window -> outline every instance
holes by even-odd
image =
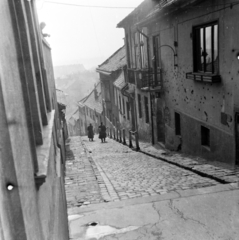
[[[125,40],[126,44],[127,59],[127,63],[129,68],[131,67],[130,60],[130,46],[129,48],[130,44],[130,38],[128,34],[126,34],[125,38],[126,36],[126,42]]]
[[[181,123],[180,114],[176,112],[175,113],[175,134],[180,136],[181,134]]]
[[[154,69],[154,82],[155,86],[158,86],[160,81],[160,71],[161,65],[160,48],[160,38],[158,34],[157,36],[153,36],[153,62],[152,62]]]
[[[121,103],[121,97],[119,95],[119,104],[120,112],[122,108]]]
[[[158,34],[157,36],[153,36],[153,54],[154,54],[153,58],[155,66],[153,67],[158,68],[162,67],[160,65],[161,62],[160,61],[160,53],[159,49],[160,45],[160,39]]]
[[[118,106],[117,97],[117,91],[115,87],[114,89],[114,93],[115,101],[115,105]]]
[[[145,119],[146,123],[149,123],[149,110],[148,101],[148,97],[144,97],[145,109]]]
[[[126,102],[127,114],[127,119],[129,120],[130,119],[129,115],[131,115],[129,113],[130,109],[129,102]]]
[[[125,103],[124,98],[122,98],[123,110],[123,114],[125,114]]]
[[[141,96],[142,95],[138,94],[138,108],[139,114],[139,118],[142,118],[142,109]]]
[[[147,34],[147,28],[143,28],[142,31],[143,34],[139,33],[139,37],[140,49],[140,67],[143,68],[148,68],[148,62],[147,45],[147,39],[145,35]]]
[[[139,33],[137,32],[135,32],[134,37],[134,67],[136,68],[140,68],[140,63],[139,48]]]
[[[193,39],[194,47],[194,72],[207,73],[215,74],[218,73],[218,67],[219,63],[218,54],[218,24],[219,23],[216,22],[201,26],[199,26],[194,28],[194,41]]]
[[[204,146],[210,147],[210,130],[207,128],[203,126],[201,126],[201,145]]]

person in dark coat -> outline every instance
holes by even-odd
[[[99,127],[99,137],[103,143],[104,141],[105,143],[106,133],[106,128],[101,121],[101,125]]]
[[[94,136],[93,127],[91,123],[87,128],[88,132],[88,135],[89,141],[93,141]]]

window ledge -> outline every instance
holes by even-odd
[[[206,82],[213,83],[217,83],[221,82],[221,76],[217,74],[208,74],[204,73],[190,72],[191,73],[186,73],[186,79],[190,79],[195,81]]]
[[[52,140],[52,135],[54,124],[54,122],[55,110],[53,110],[49,113],[48,114],[48,125],[43,127],[42,131],[43,139],[43,145],[38,146],[36,147],[37,157],[38,167],[38,171],[35,176],[35,183],[38,189],[44,183],[47,176],[48,167],[50,158],[50,152]]]

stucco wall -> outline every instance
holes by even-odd
[[[234,107],[239,104],[239,94],[237,94],[239,86],[238,82],[239,68],[239,63],[236,57],[239,39],[238,34],[239,29],[237,24],[239,17],[238,13],[239,7],[235,6],[232,8],[222,9],[224,1],[206,1],[200,3],[200,7],[185,8],[185,10],[164,17],[149,26],[149,34],[155,35],[160,34],[160,39],[161,45],[168,45],[175,49],[177,53],[175,61],[179,66],[174,69],[173,52],[169,47],[161,47],[162,72],[165,106],[169,111],[169,117],[170,121],[165,122],[166,132],[166,144],[172,147],[170,142],[179,141],[175,135],[175,126],[174,115],[175,111],[181,112],[182,143],[182,151],[197,155],[203,156],[209,160],[217,160],[233,164],[235,158],[234,121]],[[219,73],[222,79],[221,83],[209,83],[197,82],[186,78],[186,72],[193,72],[193,53],[192,30],[194,26],[204,24],[213,21],[218,21],[219,31]],[[211,152],[206,152],[201,147],[200,124],[210,127],[211,147]],[[221,113],[226,113],[231,120],[226,124],[222,124],[221,119]],[[174,47],[174,41],[178,43],[178,47]],[[190,140],[195,135],[195,142]],[[219,5],[215,7],[207,7],[212,5]],[[152,43],[152,36],[150,40]]]
[[[143,92],[138,89],[136,91],[136,99],[135,97],[137,112],[138,129],[139,135],[139,140],[149,142],[151,142],[152,138],[151,120],[151,116],[150,101],[149,93]],[[145,110],[144,97],[147,97],[148,99],[149,117],[149,123],[146,123],[146,117]],[[143,117],[139,118],[138,97],[138,94],[142,95],[141,96],[141,102],[142,116]]]

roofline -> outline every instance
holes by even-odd
[[[124,28],[124,26],[123,26],[125,21],[126,21],[131,17],[132,17],[135,12],[137,12],[137,11],[145,2],[146,1],[148,0],[143,0],[143,2],[139,5],[130,13],[115,26],[118,28]]]
[[[108,76],[111,75],[112,71],[111,72],[104,70],[102,70],[98,68],[96,68],[96,72],[101,73]]]
[[[65,107],[68,105],[61,103],[57,101],[57,103]]]
[[[104,64],[110,59],[123,48],[126,46],[124,45],[121,47],[109,57],[101,64],[97,66],[99,67],[96,69],[100,69],[100,67]]]
[[[97,110],[90,107],[86,105],[86,107],[94,111],[95,111],[100,114],[103,113],[103,108],[101,112],[100,112]]]
[[[160,12],[164,10],[167,10],[176,5],[181,5],[182,8],[184,8],[191,4],[193,4],[201,0],[191,0],[190,2],[186,2],[186,4],[184,0],[173,0],[175,1],[170,1],[165,4],[165,5],[158,9],[158,12],[155,13],[147,18],[146,17],[134,25],[139,26],[143,26],[144,24],[148,24],[156,19],[163,17],[163,15],[159,15]],[[177,11],[178,9],[179,8],[175,8],[174,11]],[[160,3],[156,6],[159,7]]]
[[[80,100],[78,102],[84,101],[88,96],[88,95],[84,97]]]
[[[100,84],[100,81],[99,81],[89,94],[84,98],[82,100],[84,99],[84,102],[82,103],[86,103],[85,102],[93,92],[96,87]]]

